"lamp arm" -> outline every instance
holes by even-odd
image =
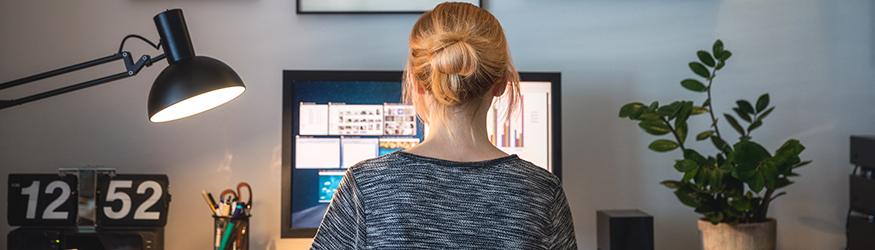
[[[123,59],[126,67],[126,72],[116,74],[93,80],[36,94],[18,99],[8,100],[0,100],[0,109],[11,107],[38,100],[94,86],[104,83],[136,75],[141,69],[167,57],[163,54],[152,58],[146,54],[134,62],[129,52],[123,51],[110,56],[105,57],[82,63],[20,79],[0,84],[0,90],[63,74],[95,66],[116,60]]]

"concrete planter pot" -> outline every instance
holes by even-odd
[[[714,225],[709,221],[702,219],[698,220],[698,228],[702,233],[702,237],[704,250],[776,250],[776,220],[769,218],[766,222],[756,223],[740,223],[733,226],[726,223],[721,223]]]

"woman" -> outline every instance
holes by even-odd
[[[497,20],[487,11],[467,3],[443,3],[423,15],[414,25],[410,38],[410,51],[404,79],[405,100],[414,105],[418,115],[430,128],[426,139],[415,147],[359,163],[348,170],[334,196],[311,249],[397,249],[401,248],[456,249],[577,249],[572,219],[564,193],[558,178],[547,171],[514,155],[508,155],[491,144],[486,131],[486,114],[494,99],[504,95],[508,104],[507,115],[515,110],[519,96],[519,79],[511,60],[503,31]]]

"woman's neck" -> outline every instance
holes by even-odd
[[[407,150],[406,152],[429,157],[447,160],[463,162],[468,162],[488,160],[503,157],[509,155],[494,146],[489,139],[487,132],[486,119],[486,114],[491,102],[487,102],[485,108],[480,107],[472,116],[466,112],[455,112],[448,114],[449,117],[441,122],[432,122],[428,135],[422,143],[415,147]]]

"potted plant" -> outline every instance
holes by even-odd
[[[761,126],[764,120],[776,107],[769,108],[769,93],[761,95],[754,104],[744,99],[738,100],[733,110],[735,114],[724,113],[723,117],[739,135],[738,142],[729,145],[718,127],[718,118],[711,103],[712,84],[717,72],[724,67],[732,53],[724,48],[722,41],[718,40],[714,43],[711,53],[701,50],[697,52],[698,62],[689,62],[689,68],[697,75],[704,79],[707,84],[695,79],[684,79],[679,83],[688,90],[708,95],[699,105],[692,101],[676,101],[661,107],[657,101],[647,105],[637,102],[626,104],[620,109],[619,116],[639,122],[639,127],[647,133],[658,136],[667,136],[671,139],[657,139],[647,147],[658,152],[669,152],[680,148],[683,158],[675,161],[674,168],[684,174],[680,180],[667,180],[659,183],[671,189],[682,204],[695,208],[695,212],[702,214],[704,218],[699,220],[699,227],[703,234],[703,242],[706,250],[717,249],[775,249],[775,221],[767,216],[771,202],[786,193],[777,191],[793,183],[789,178],[799,175],[792,171],[811,162],[801,161],[798,155],[805,149],[798,140],[790,139],[772,154],[762,146],[752,140],[751,132]],[[709,117],[710,127],[695,136],[696,141],[709,140],[716,149],[714,155],[705,156],[686,146],[689,129],[687,121],[694,116]]]

